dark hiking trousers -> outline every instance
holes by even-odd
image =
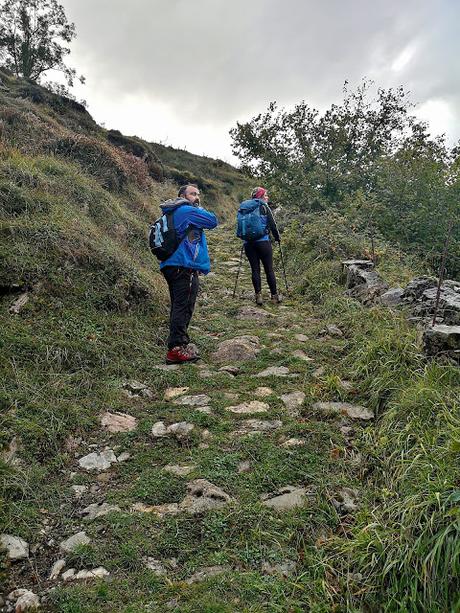
[[[187,331],[189,325],[192,317],[199,288],[198,272],[187,268],[167,266],[162,269],[162,273],[167,281],[169,290],[171,303],[170,316],[170,332],[168,340],[168,349],[178,346],[186,346],[190,341]]]
[[[268,239],[267,241],[259,241],[247,242],[244,248],[251,267],[252,275],[252,282],[256,293],[261,293],[261,281],[260,262],[262,262],[271,294],[277,294],[276,280],[273,268],[273,252],[271,243]]]

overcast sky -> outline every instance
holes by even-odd
[[[98,122],[127,134],[135,134],[149,140],[232,161],[228,130],[238,121],[246,120],[265,109],[269,102],[275,100],[285,107],[303,100],[322,110],[339,99],[345,78],[354,86],[366,75],[384,87],[403,85],[410,90],[420,116],[429,121],[434,133],[446,133],[451,143],[460,138],[460,37],[458,33],[460,0],[93,0],[61,0],[69,17],[78,27],[69,62],[87,77],[86,85],[77,89],[77,95],[87,100],[89,110]]]

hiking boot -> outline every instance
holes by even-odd
[[[260,292],[255,294],[255,300],[257,305],[262,305],[263,303],[262,293]]]
[[[190,362],[194,362],[199,359],[197,355],[191,351],[190,351],[184,346],[177,346],[167,351],[166,359],[166,364],[180,364]]]
[[[280,295],[278,294],[272,294],[271,297],[271,302],[275,304],[280,304],[282,301],[282,299]]]

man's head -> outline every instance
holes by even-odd
[[[186,198],[191,204],[196,206],[200,204],[200,192],[198,186],[194,184],[188,184],[180,187],[178,194],[178,197]]]
[[[251,194],[251,198],[263,200],[264,202],[268,202],[268,193],[266,189],[262,187],[258,187],[254,188]]]

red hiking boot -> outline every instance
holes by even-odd
[[[180,364],[190,362],[194,362],[200,358],[197,355],[191,351],[189,351],[187,347],[181,346],[176,346],[168,351],[166,357],[166,364]]]

